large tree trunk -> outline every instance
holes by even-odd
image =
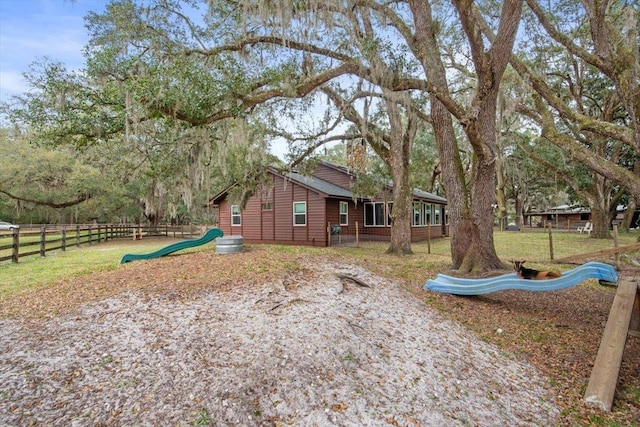
[[[431,97],[431,113],[436,142],[442,166],[442,177],[448,201],[451,244],[452,269],[460,269],[467,253],[479,249],[477,229],[473,226],[472,210],[470,204],[470,196],[465,182],[465,174],[459,154],[450,113],[436,97]],[[466,264],[465,269],[471,267]]]
[[[412,192],[409,166],[413,143],[417,130],[418,120],[409,112],[403,115],[397,101],[394,101],[386,97],[387,113],[390,125],[390,141],[388,155],[383,157],[392,176],[394,185],[393,190],[393,207],[390,245],[386,252],[398,255],[412,254],[411,244],[412,210],[413,197]]]
[[[595,238],[608,239],[612,237],[609,229],[611,221],[611,204],[610,197],[601,197],[605,194],[610,195],[610,190],[606,187],[610,187],[606,183],[606,178],[598,175],[594,177],[594,190],[586,197],[591,208],[591,222],[593,226],[591,237]]]
[[[411,244],[412,230],[412,204],[413,200],[409,166],[413,144],[417,131],[419,120],[409,108],[402,108],[403,100],[391,91],[383,90],[387,116],[389,120],[389,131],[379,129],[375,123],[367,123],[365,118],[361,117],[355,108],[329,87],[324,87],[323,91],[342,111],[347,119],[363,128],[362,136],[385,164],[391,176],[393,183],[393,208],[390,216],[392,220],[390,244],[386,252],[398,255],[412,254]]]
[[[393,208],[391,216],[392,220],[391,235],[390,244],[386,252],[398,255],[412,254],[411,241],[412,213],[412,194],[409,177],[408,160],[406,167],[393,167],[391,171],[393,176],[394,185],[393,190]],[[398,159],[394,161],[400,161],[403,159]],[[392,158],[397,156],[391,155]]]
[[[492,205],[495,200],[495,162],[497,147],[495,131],[496,103],[499,84],[510,55],[520,17],[521,0],[506,1],[502,13],[499,30],[490,52],[486,51],[478,34],[473,14],[468,3],[454,2],[472,47],[478,78],[478,88],[472,104],[464,117],[459,117],[474,150],[475,159],[470,192],[467,186],[454,133],[451,114],[455,110],[460,115],[460,107],[452,106],[444,66],[441,59],[429,2],[410,0],[410,5],[414,18],[416,48],[432,87],[430,91],[431,113],[439,153],[443,167],[443,178],[449,204],[449,217],[452,240],[451,245],[453,267],[463,273],[505,268],[505,264],[500,261],[496,253],[493,238],[493,216]],[[451,113],[445,106],[445,102],[452,109]]]
[[[498,225],[500,230],[504,230],[507,225],[507,198],[505,192],[505,175],[506,175],[504,158],[500,156],[496,160],[496,177],[497,181],[496,196],[496,201],[498,212]]]
[[[466,126],[465,130],[468,137],[474,147],[475,157],[472,185],[472,199],[473,223],[477,230],[477,249],[481,254],[470,253],[466,255],[461,268],[464,271],[473,271],[478,270],[482,271],[505,268],[504,263],[499,259],[495,250],[493,235],[493,210],[492,205],[495,200],[496,181],[495,176],[495,153],[497,149],[495,134],[495,109],[484,108],[479,112],[478,119]]]

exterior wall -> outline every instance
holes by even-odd
[[[278,243],[311,245],[316,246],[327,246],[326,228],[325,199],[317,193],[306,188],[289,181],[285,182],[282,177],[274,176],[273,196],[274,200],[274,224],[273,241]],[[307,215],[306,226],[294,225],[293,202],[305,202]]]
[[[231,206],[227,199],[223,199],[219,204],[219,221],[218,226],[223,232],[225,236],[236,235],[243,235],[243,228],[244,218],[242,218],[243,222],[240,226],[231,226]]]
[[[433,225],[429,226],[412,226],[412,242],[417,242],[429,240],[431,239],[445,237],[443,236],[447,235],[448,226],[438,225]]]
[[[313,174],[316,177],[323,180],[346,189],[350,189],[352,184],[351,176],[347,173],[338,169],[336,169],[324,164],[319,164]]]
[[[364,222],[364,211],[361,204],[356,204],[351,200],[326,199],[326,213],[327,223],[340,226],[342,234],[355,235],[356,231],[356,223],[360,227],[362,227]],[[348,224],[344,225],[340,224],[340,201],[347,202],[348,206]]]
[[[241,226],[231,226],[231,207],[226,198],[219,203],[219,226],[226,235],[242,235],[245,241],[249,243],[261,242],[266,243],[295,244],[319,246],[327,246],[325,199],[317,193],[290,181],[286,182],[279,176],[274,176],[274,184],[270,199],[272,210],[262,210],[262,203],[268,201],[259,194],[251,196],[241,214]],[[293,202],[305,202],[307,207],[307,225],[293,225]]]
[[[273,187],[271,192],[259,193],[251,196],[241,214],[241,226],[231,226],[231,207],[227,199],[223,198],[219,203],[219,226],[226,235],[242,235],[247,243],[269,243],[320,246],[328,246],[327,224],[339,225],[340,219],[340,199],[325,198],[324,195],[288,180],[278,175],[272,174]],[[365,208],[362,202],[355,203],[352,199],[344,199],[348,204],[348,225],[341,225],[341,235],[355,236],[357,232],[363,240],[377,240],[388,241],[391,233],[391,227],[365,227]],[[448,226],[442,225],[412,226],[412,242],[419,242],[448,235]],[[317,177],[341,186],[350,185],[350,179],[348,174],[321,164],[318,168],[320,172]],[[307,207],[307,226],[294,225],[293,202],[305,202]],[[271,203],[272,210],[263,210],[263,203]],[[333,177],[337,179],[326,179]]]

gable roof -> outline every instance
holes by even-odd
[[[348,199],[353,197],[353,193],[349,190],[313,176],[308,176],[300,174],[296,172],[291,172],[283,174],[273,168],[269,168],[269,172],[275,175],[282,177],[285,181],[289,181],[310,189],[329,197],[343,198]],[[221,191],[210,199],[209,204],[216,204],[228,194],[231,189],[238,185],[236,182]]]
[[[269,168],[269,172],[279,176],[289,181],[310,189],[329,197],[348,199],[353,199],[354,195],[352,191],[314,176],[303,175],[297,172],[281,173],[274,168]],[[412,191],[413,198],[422,199],[439,203],[446,204],[447,199],[426,191],[415,188]],[[209,200],[209,204],[216,204],[227,195],[230,190],[238,184],[234,183],[226,188]],[[349,168],[324,161],[322,163],[341,173],[347,174],[351,176],[355,176]],[[391,189],[391,185],[387,184],[387,187]],[[357,199],[364,199],[362,196]]]
[[[416,188],[415,187],[412,191],[413,196],[419,198],[425,199],[446,204],[447,204],[447,199],[429,192],[424,191]]]
[[[349,190],[313,176],[307,176],[294,172],[284,175],[285,179],[295,182],[330,197],[347,198],[353,198],[353,193]]]
[[[443,197],[437,195],[417,188],[412,188],[412,194],[415,198],[428,200],[445,204],[447,203],[447,199]],[[346,166],[339,165],[326,161],[320,161],[320,163],[341,173],[343,173],[355,178],[356,176],[352,170]],[[386,187],[391,191],[393,187],[392,183],[385,183]]]

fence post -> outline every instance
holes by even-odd
[[[15,229],[12,229],[12,262],[14,263],[18,263],[19,255],[19,230]]]
[[[66,251],[66,225],[62,227],[61,233],[62,237],[61,248],[62,251]]]
[[[40,256],[43,257],[45,256],[46,250],[45,244],[46,240],[46,227],[42,226],[44,227],[41,227],[40,240]]]
[[[616,249],[619,245],[618,234],[618,229],[617,224],[613,224],[613,234],[614,246]],[[620,258],[620,252],[616,252],[615,255],[615,262],[617,271],[621,271]]]
[[[90,247],[92,244],[92,226],[89,226],[88,229],[88,243]]]
[[[332,223],[328,222],[327,229],[327,239],[328,237],[327,243],[327,247],[331,247],[331,224]]]
[[[554,260],[553,240],[552,237],[552,228],[550,224],[549,223],[548,231],[549,237],[549,241],[550,259],[553,260]]]
[[[358,221],[355,222],[356,234],[356,246],[359,247],[359,225]]]
[[[80,247],[80,226],[78,225],[76,225],[76,246],[79,247]]]

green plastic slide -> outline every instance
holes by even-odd
[[[146,254],[125,254],[121,260],[121,264],[137,260],[147,260],[161,257],[180,250],[196,247],[210,242],[219,237],[223,237],[223,231],[218,228],[212,228],[207,230],[203,236],[199,238],[182,241],[171,244],[153,252]]]

